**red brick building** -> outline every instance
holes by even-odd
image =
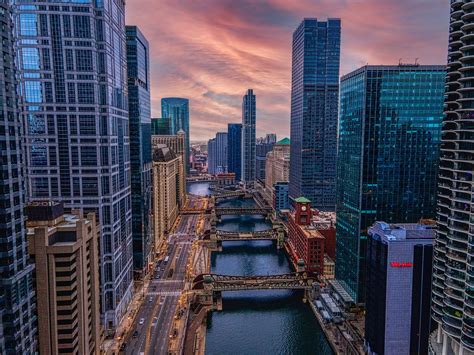
[[[288,215],[288,243],[291,250],[291,256],[295,264],[299,259],[303,259],[305,263],[306,271],[315,272],[322,275],[324,270],[325,238],[321,232],[312,225],[313,213],[311,209],[310,201],[303,196],[295,200],[295,208],[293,212]]]

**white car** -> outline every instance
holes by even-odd
[[[146,319],[142,318],[139,320],[139,324],[142,325],[144,324],[145,320]]]

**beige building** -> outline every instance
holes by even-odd
[[[38,327],[39,353],[53,355],[62,353],[73,354],[99,354],[101,341],[100,336],[99,288],[99,270],[98,233],[96,223],[95,214],[89,213],[85,219],[78,210],[71,214],[64,214],[63,205],[55,202],[33,202],[27,208],[28,219],[27,223],[28,233],[29,252],[34,261],[36,268],[35,283],[37,295]]]
[[[276,143],[273,148],[266,156],[265,171],[265,195],[271,204],[274,197],[274,184],[278,182],[289,182],[290,153],[290,139],[284,138]]]
[[[176,135],[152,135],[152,151],[156,147],[160,145],[165,145],[169,148],[176,154],[183,157],[182,158],[185,162],[185,155],[184,157],[186,146],[186,142],[185,140],[186,136],[184,130],[179,130]]]
[[[156,144],[153,149],[153,220],[155,253],[159,253],[163,242],[178,217],[180,207],[184,206],[186,197],[185,169],[182,156],[175,154],[175,152],[164,144]]]

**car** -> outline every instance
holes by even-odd
[[[146,319],[142,318],[139,320],[139,324],[142,325],[144,324],[145,320]]]
[[[159,280],[157,279],[160,279],[160,275],[157,275],[156,274],[155,279]]]
[[[139,335],[138,331],[135,331],[132,336],[132,338],[137,338]]]
[[[126,346],[126,343],[125,342],[121,344],[120,349],[121,350],[125,350]]]
[[[149,302],[152,302],[153,301],[153,297],[149,297]]]

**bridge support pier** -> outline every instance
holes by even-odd
[[[222,292],[216,291],[217,292],[213,292],[213,297],[212,295],[213,301],[213,308],[218,311],[222,311],[223,307],[222,302]]]

